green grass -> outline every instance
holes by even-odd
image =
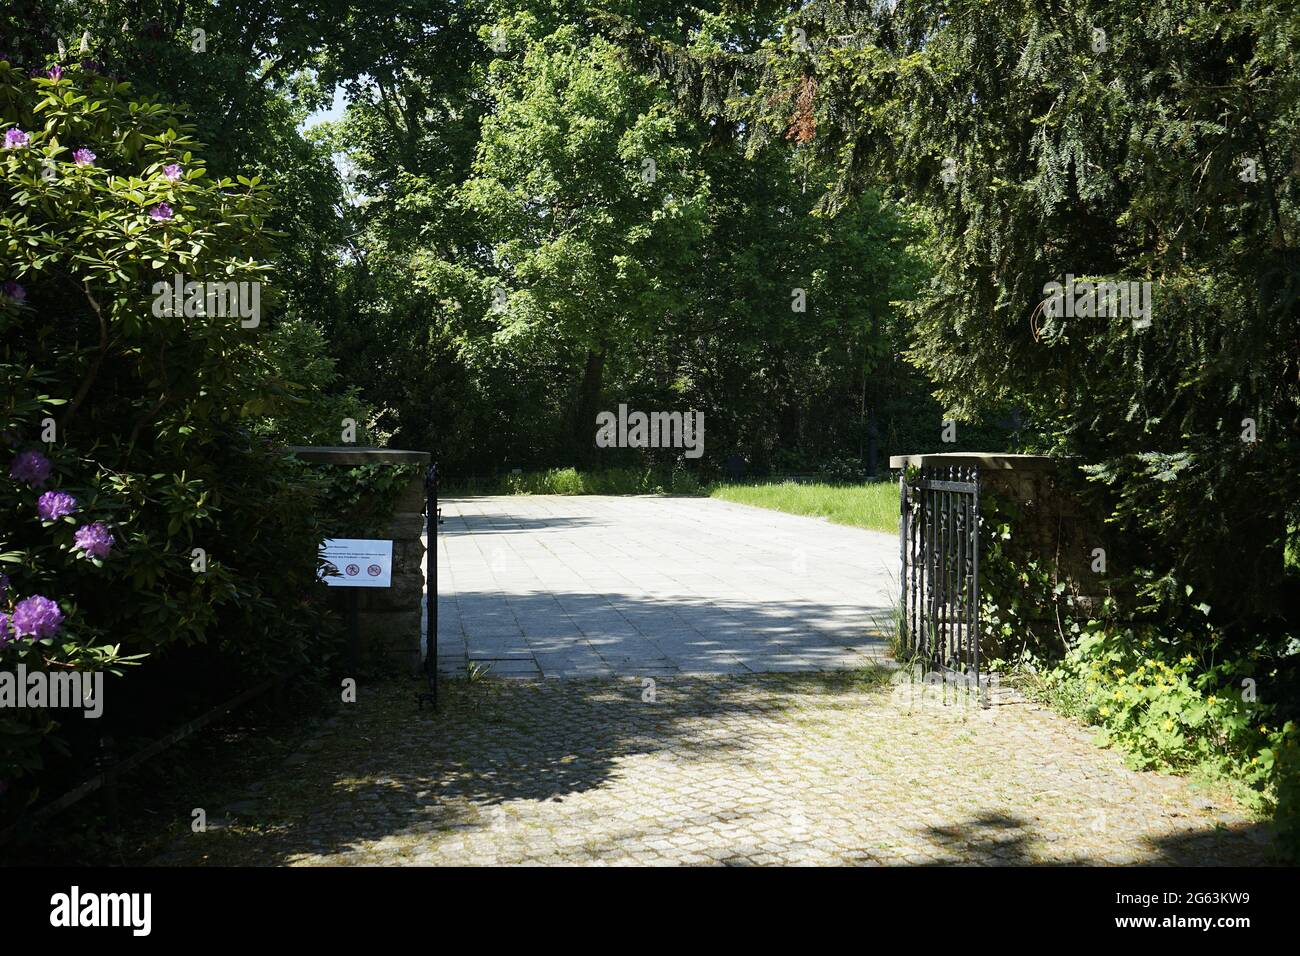
[[[711,497],[798,515],[823,517],[834,523],[881,531],[893,534],[898,532],[899,492],[896,484],[888,482],[860,485],[814,484],[785,482],[777,484],[718,484],[707,490]]]

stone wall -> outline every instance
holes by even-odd
[[[1106,574],[1092,571],[1095,549],[1106,549],[1100,516],[1088,514],[1074,487],[1083,479],[1071,463],[1038,456],[1002,456],[1005,467],[981,470],[982,492],[1008,503],[1020,513],[1020,520],[1013,522],[1013,537],[1008,550],[1017,560],[1036,559],[1053,570],[1056,578],[1064,584],[1084,613],[1090,613],[1106,594]]]
[[[393,542],[392,586],[388,588],[330,588],[330,599],[342,615],[345,611],[348,590],[357,593],[363,660],[368,663],[395,665],[403,670],[418,671],[421,659],[421,620],[425,581],[426,548],[423,542],[425,497],[424,478],[430,459],[429,452],[380,448],[296,446],[288,450],[305,461],[348,467],[378,463],[394,465],[418,465],[416,472],[397,495],[394,513],[386,533],[377,536],[391,538]]]

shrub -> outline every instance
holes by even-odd
[[[1263,646],[1247,656],[1222,659],[1223,636],[1210,630],[1170,637],[1154,627],[1105,626],[1093,621],[1086,627],[1060,662],[1036,675],[1031,684],[1033,691],[1061,711],[1099,727],[1097,743],[1116,746],[1134,768],[1184,772],[1196,770],[1215,778],[1234,781],[1247,805],[1275,815],[1282,851],[1290,856],[1300,852],[1300,809],[1296,798],[1300,788],[1300,730],[1284,709],[1290,704],[1282,698],[1271,702],[1257,698],[1255,682],[1267,677],[1267,686],[1276,698],[1286,683],[1285,671],[1294,665],[1294,653],[1273,660]]]
[[[1154,614],[1139,607],[1131,586],[1109,591],[1099,605],[1081,603],[1076,596],[1077,583],[1062,577],[1054,555],[1038,553],[1024,538],[1026,517],[1014,503],[992,493],[981,497],[981,650],[998,670],[1007,666],[1054,709],[1098,727],[1097,743],[1116,747],[1135,768],[1197,773],[1232,783],[1242,801],[1257,811],[1274,814],[1284,854],[1300,852],[1300,779],[1295,684],[1300,675],[1300,642],[1270,630],[1260,630],[1249,648],[1213,625],[1210,606],[1201,601],[1189,615]],[[1184,586],[1180,603],[1191,607],[1197,596],[1190,586]]]
[[[385,445],[392,434],[378,427],[377,415],[354,384],[341,388],[340,378],[323,333],[318,326],[301,317],[287,317],[270,328],[263,344],[271,365],[279,373],[268,385],[275,399],[267,405],[268,414],[255,423],[254,431],[258,436],[289,445],[336,445],[340,443],[344,420],[356,422],[356,439],[359,444]]]
[[[251,432],[251,423],[278,407],[274,383],[286,379],[263,344],[264,325],[206,308],[196,296],[176,315],[159,305],[157,284],[182,273],[186,280],[261,283],[271,268],[265,187],[255,178],[209,179],[199,145],[174,111],[87,67],[68,66],[29,77],[0,60],[0,284],[0,560],[7,575],[0,605],[10,630],[0,649],[0,665],[40,669],[113,669],[144,662],[127,680],[108,682],[103,720],[60,724],[44,712],[18,711],[0,718],[0,778],[9,790],[6,813],[37,794],[32,775],[48,762],[51,730],[75,743],[92,732],[147,736],[207,699],[232,696],[231,683],[319,660],[328,648],[329,630],[318,611],[314,582],[319,528],[312,514],[319,480]],[[38,596],[49,600],[34,634],[31,604]],[[11,624],[25,606],[26,634]]]

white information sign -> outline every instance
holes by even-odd
[[[342,587],[390,587],[392,567],[392,540],[353,539],[325,539],[321,555],[328,566],[321,572],[326,585]],[[338,573],[331,573],[331,568]]]

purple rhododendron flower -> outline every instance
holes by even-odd
[[[109,554],[113,545],[113,538],[105,525],[101,521],[81,526],[75,533],[75,548],[83,551],[86,557],[103,559]]]
[[[25,300],[26,296],[26,291],[24,287],[18,283],[13,281],[7,281],[0,286],[0,291],[7,297],[17,302],[21,302]]]
[[[0,647],[4,647],[14,635],[10,622],[10,618],[8,614],[0,612]]]
[[[182,166],[178,164],[170,164],[164,167],[163,171],[164,177],[170,181],[175,182],[181,179],[183,172]]]
[[[57,603],[43,596],[36,595],[19,602],[15,607],[11,620],[12,626],[18,636],[29,636],[38,639],[52,636],[57,633],[63,621],[63,615]]]
[[[157,221],[163,221],[170,220],[173,216],[173,210],[165,201],[155,206],[149,210],[150,217]]]
[[[47,72],[50,79],[56,82],[60,81],[63,75],[63,70],[57,63]]]
[[[54,521],[71,514],[77,510],[77,501],[73,495],[60,491],[49,491],[42,494],[38,500],[37,511],[42,520],[49,521]]]
[[[29,138],[28,134],[20,129],[15,127],[10,129],[5,133],[4,148],[9,149],[25,147],[29,144]]]
[[[80,148],[73,152],[73,159],[75,164],[80,167],[92,165],[97,157],[95,153],[88,149],[84,148]]]
[[[16,480],[23,481],[33,487],[42,487],[49,476],[51,471],[51,462],[37,451],[29,451],[20,452],[16,457],[12,465],[10,475]]]

